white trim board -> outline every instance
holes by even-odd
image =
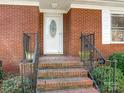
[[[77,0],[83,2],[88,2],[93,3],[91,2],[96,3],[107,3],[116,4],[120,4],[124,3],[124,0]]]
[[[71,7],[69,8],[78,8],[91,9],[96,9],[101,10],[106,9],[114,11],[121,11],[119,12],[124,11],[124,7],[120,7],[106,6],[94,5],[86,4],[88,5],[84,4],[86,5],[82,4],[71,4]]]
[[[4,0],[6,1],[2,0],[4,1],[0,1],[0,5],[20,5],[33,6],[40,6],[39,2],[35,1],[16,1]]]
[[[40,12],[49,13],[68,13],[68,11],[64,10],[51,9],[40,9]]]

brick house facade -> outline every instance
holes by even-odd
[[[101,10],[87,9],[71,9],[68,13],[64,15],[64,21],[67,21],[65,22],[64,23],[64,33],[65,37],[64,38],[66,39],[64,39],[66,43],[65,42],[64,48],[65,46],[65,54],[70,55],[78,56],[80,49],[80,40],[79,40],[81,32],[86,33],[90,33],[95,34],[95,45],[102,53],[106,58],[114,52],[120,52],[124,50],[124,44],[102,44],[102,12]],[[67,46],[67,50],[66,48]]]
[[[81,32],[86,33],[90,33],[95,34],[95,45],[102,53],[106,58],[114,52],[120,52],[124,50],[124,44],[102,44],[102,12],[101,10],[87,9],[78,9],[74,8],[76,9],[70,9],[70,11],[66,14],[64,14],[64,38],[65,42],[64,47],[64,53],[68,55],[71,55],[78,56],[80,49],[80,40],[79,40]]]
[[[40,51],[42,56],[43,54],[43,24],[44,26],[43,15],[45,13],[40,12],[38,7],[34,6],[27,6],[7,5],[0,5],[0,33],[0,60],[4,61],[3,62],[4,68],[6,71],[18,71],[18,65],[21,60],[23,57],[22,37],[24,32],[39,32],[40,41],[39,39],[40,46]],[[74,56],[78,56],[79,55],[80,47],[80,36],[81,32],[86,33],[94,33],[95,35],[95,44],[96,46],[102,53],[106,58],[114,52],[124,51],[124,44],[102,44],[102,12],[101,10],[89,9],[72,8],[65,14],[63,14],[63,37],[64,45],[63,43],[64,49],[63,47],[64,53],[64,55]]]

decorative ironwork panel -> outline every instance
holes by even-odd
[[[53,39],[56,35],[57,28],[55,20],[52,20],[50,24],[50,34],[52,38],[53,36]]]

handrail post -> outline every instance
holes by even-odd
[[[23,33],[23,56],[24,54],[23,59],[27,58],[26,57],[25,52],[25,33]]]
[[[21,75],[21,79],[22,85],[22,93],[26,93],[24,91],[24,86],[23,85],[24,83],[23,78],[24,80],[23,75]]]
[[[39,55],[38,54],[38,44],[39,46],[38,41],[38,33],[35,33],[35,47],[33,61],[33,68],[34,66],[33,70],[33,74],[34,78],[33,79],[33,83],[34,91],[32,92],[36,93],[36,87],[37,79],[36,81],[37,77],[37,63],[36,62]]]
[[[81,57],[81,61],[83,61],[82,57],[82,53],[83,49],[82,50],[83,45],[82,44],[83,40],[82,31],[81,34],[81,38],[80,36],[81,42],[81,52],[80,53]]]
[[[110,63],[112,64],[113,62],[113,67],[112,65],[113,69],[113,80],[112,83],[113,81],[112,86],[112,93],[116,93],[116,66],[117,60],[114,60]]]
[[[34,62],[35,60],[36,62],[39,55],[37,54],[38,52],[38,44],[39,46],[38,41],[38,33],[36,33],[35,36],[35,54],[36,52],[35,56],[34,60],[35,58]],[[35,86],[34,84],[35,89],[34,87],[34,93],[36,93],[36,87],[37,79],[36,81],[37,77],[37,64],[35,61],[36,64],[34,64],[34,68],[35,66],[34,71],[35,78],[33,79],[35,79],[34,82]]]

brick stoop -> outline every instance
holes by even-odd
[[[84,69],[83,65],[78,57],[73,57],[55,56],[45,56],[47,57],[42,57],[39,59],[39,63],[38,67],[39,67],[38,73],[37,86],[37,93],[98,93],[98,91],[94,88],[93,87],[93,81],[89,78],[88,77],[88,71]]]

